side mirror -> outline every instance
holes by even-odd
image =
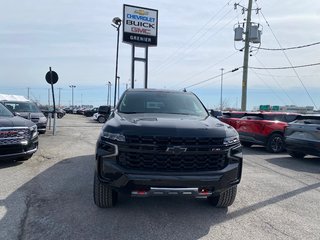
[[[211,116],[217,118],[221,116],[222,116],[222,115],[221,111],[216,111],[211,109],[209,113],[210,113]]]

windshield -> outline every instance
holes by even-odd
[[[174,114],[191,115],[204,117],[208,115],[205,109],[199,99],[195,95],[188,93],[180,92],[127,92],[124,96],[119,104],[118,108],[119,112],[126,113],[159,113]]]
[[[0,103],[0,116],[3,117],[11,117],[13,116],[12,112],[11,112],[4,106]]]
[[[5,102],[4,105],[13,112],[40,112],[39,108],[33,103],[31,102]]]

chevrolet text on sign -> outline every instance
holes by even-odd
[[[128,5],[124,5],[123,18],[123,41],[131,44],[155,46],[157,45],[158,19],[158,10],[151,9]]]

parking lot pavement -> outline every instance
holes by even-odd
[[[161,197],[155,198],[128,198],[122,195],[118,205],[112,209],[98,209],[93,202],[92,193],[94,166],[94,153],[95,143],[102,125],[82,116],[67,115],[57,121],[57,133],[53,137],[50,130],[44,135],[40,135],[40,147],[37,153],[28,161],[21,163],[0,162],[0,239],[144,239],[309,239],[319,239],[320,233],[320,158],[311,157],[301,160],[294,159],[285,154],[269,154],[262,147],[245,148],[244,153],[243,177],[238,189],[238,193],[235,203],[227,209],[215,209],[204,200],[196,199]]]

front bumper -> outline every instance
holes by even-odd
[[[307,155],[320,156],[320,142],[315,141],[303,140],[296,139],[290,138],[286,138],[285,143],[285,148],[289,151],[303,153]]]
[[[28,145],[22,145],[18,144],[12,145],[4,145],[0,146],[0,160],[6,160],[24,158],[30,157],[37,151],[38,147],[38,138],[34,138],[36,139],[31,140]]]
[[[46,129],[47,123],[36,123],[38,131],[38,132],[42,132],[41,133],[46,131]]]
[[[223,169],[216,171],[197,171],[177,172],[134,170],[125,168],[119,165],[117,161],[117,154],[107,157],[103,157],[102,151],[98,149],[96,157],[97,170],[99,180],[108,184],[115,189],[120,190],[122,189],[130,191],[137,189],[142,189],[155,187],[166,188],[204,188],[209,190],[212,192],[219,192],[239,183],[241,179],[242,165],[242,151],[239,157],[233,157],[228,160],[230,162]]]

